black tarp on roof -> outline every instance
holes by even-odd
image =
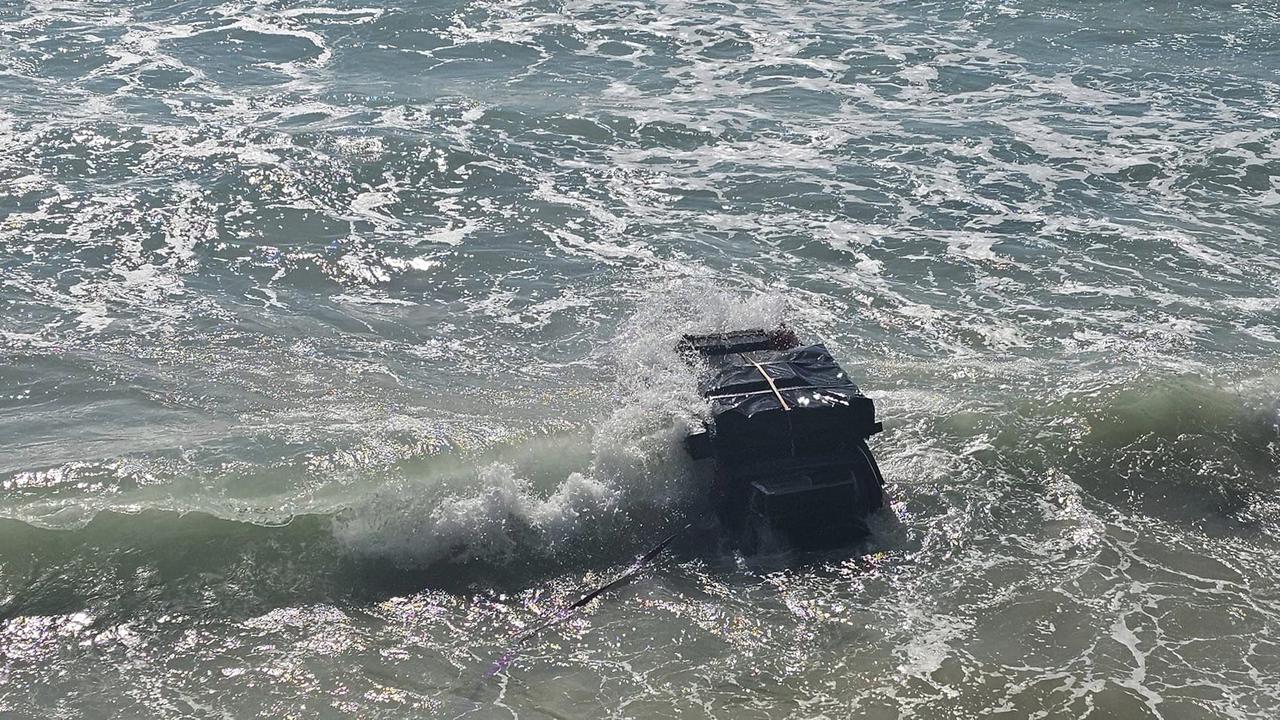
[[[817,344],[786,350],[760,350],[707,357],[710,368],[700,383],[700,390],[711,404],[713,439],[720,460],[738,464],[759,459],[833,454],[852,450],[856,442],[878,431],[872,401],[861,393],[823,345]]]

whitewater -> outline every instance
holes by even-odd
[[[415,0],[394,5],[330,0],[0,0],[0,718],[1124,718],[1269,720],[1280,714],[1280,14],[1274,2],[912,1]],[[681,444],[707,411],[674,347],[680,335],[783,323],[825,343],[875,405],[886,429],[871,440],[898,517],[846,552],[750,563],[701,526],[633,582],[542,634],[494,678],[484,674],[518,636],[702,512],[704,478]]]

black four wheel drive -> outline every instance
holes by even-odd
[[[711,406],[710,420],[702,431],[691,434],[686,443],[693,458],[715,460],[712,505],[740,550],[746,555],[788,547],[804,550],[840,547],[866,536],[868,515],[886,505],[881,473],[865,441],[880,430],[872,400],[863,395],[821,343],[801,346],[794,332],[782,326],[774,330],[753,330],[684,337],[679,347],[686,360],[700,369],[699,389]]]

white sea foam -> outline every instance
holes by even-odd
[[[649,524],[654,514],[681,514],[698,502],[682,440],[701,412],[702,402],[695,392],[692,372],[673,350],[681,333],[777,325],[786,307],[781,297],[753,296],[686,283],[661,289],[627,323],[621,335],[609,346],[619,378],[614,407],[603,409],[603,418],[594,425],[589,451],[580,467],[559,478],[535,480],[509,462],[484,463],[396,483],[338,515],[334,533],[355,553],[380,556],[411,564],[477,560],[505,563],[583,551],[585,544],[604,537],[627,538],[627,523]],[[544,450],[554,456],[563,450],[553,444]],[[536,466],[552,460],[550,456],[532,462]]]
[[[1275,355],[1280,91],[1270,74],[1277,13],[1267,4],[900,3],[536,0],[386,7],[231,0],[143,6],[37,0],[0,12],[6,102],[0,110],[0,451],[0,529],[0,632],[3,711],[31,717],[118,708],[149,716],[199,711],[247,716],[280,702],[352,715],[599,713],[740,716],[745,687],[761,715],[922,717],[955,707],[1051,717],[1154,712],[1259,719],[1280,702],[1268,634],[1278,616],[1255,590],[1275,586]],[[508,636],[595,579],[576,558],[622,560],[696,502],[679,439],[700,406],[669,347],[676,333],[771,323],[783,316],[829,341],[887,420],[874,442],[903,521],[869,556],[765,574],[681,558],[546,637],[495,693],[454,683]],[[507,562],[489,577],[520,589],[418,590],[467,573],[392,573],[391,590],[362,575],[368,555],[405,564]],[[221,673],[195,672],[213,652],[227,662]],[[553,565],[565,578],[525,580]]]

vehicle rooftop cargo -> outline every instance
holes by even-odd
[[[711,497],[717,513],[740,549],[749,554],[760,550],[761,538],[807,549],[843,545],[866,533],[865,517],[883,505],[882,480],[865,440],[881,430],[872,400],[862,394],[822,343],[801,345],[795,333],[784,326],[773,330],[752,329],[718,334],[684,336],[678,347],[689,362],[699,367],[699,391],[707,399],[710,419],[703,431],[692,433],[687,444],[694,458],[713,458],[717,469]]]

